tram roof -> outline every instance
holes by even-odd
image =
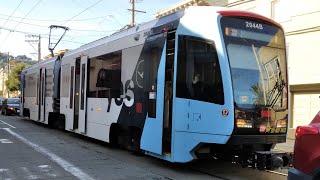
[[[123,38],[127,36],[133,35],[139,32],[141,32],[145,30],[157,27],[159,27],[166,24],[179,19],[183,16],[184,12],[185,11],[178,11],[178,12],[162,17],[158,19],[151,20],[151,21],[134,26],[127,29],[121,30],[110,35],[94,41],[83,45],[76,49],[70,51],[65,54],[65,56],[68,56],[74,54],[79,53],[88,49],[105,44],[109,42],[115,41],[115,40]]]
[[[49,59],[38,62],[28,67],[23,69],[22,72],[24,73],[28,71],[28,70],[32,70],[32,69],[40,66],[44,66],[50,63],[55,61],[58,57],[59,56],[55,56],[50,58]]]

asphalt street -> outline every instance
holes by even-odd
[[[10,180],[25,179],[125,179],[191,179],[286,179],[286,176],[247,168],[242,168],[236,165],[226,162],[220,162],[213,160],[202,160],[187,164],[173,164],[152,157],[134,154],[126,150],[117,148],[113,148],[106,143],[95,140],[61,130],[51,129],[43,125],[15,116],[0,116],[0,179]]]

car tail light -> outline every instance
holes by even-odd
[[[311,126],[298,126],[296,130],[295,136],[297,137],[295,138],[298,138],[304,135],[314,135],[319,134],[319,132],[318,128]]]

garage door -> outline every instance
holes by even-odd
[[[295,128],[300,125],[306,125],[310,123],[310,122],[314,117],[320,109],[320,94],[304,94],[300,93],[298,94],[294,94],[293,109],[293,128]]]

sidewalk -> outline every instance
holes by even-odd
[[[274,148],[274,150],[278,150],[286,152],[293,152],[294,146],[294,144],[295,140],[293,139],[287,138],[286,141],[286,143],[281,143],[277,144]]]

